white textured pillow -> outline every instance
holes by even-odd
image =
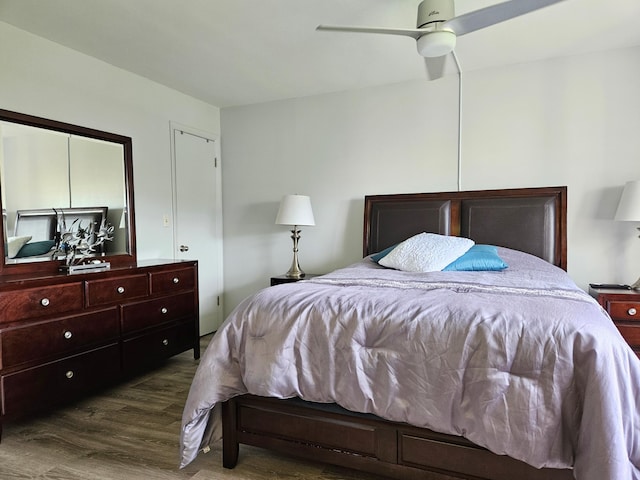
[[[397,245],[390,253],[380,260],[379,264],[389,268],[411,272],[423,272],[440,271],[465,253],[474,245],[474,241],[467,238],[427,233],[421,233],[406,240]]]
[[[7,256],[10,258],[14,258],[18,253],[23,246],[32,239],[32,236],[16,236],[12,237],[7,237]]]

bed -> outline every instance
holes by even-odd
[[[87,228],[92,224],[96,230],[107,219],[108,207],[69,207],[71,208],[43,209],[22,209],[16,211],[13,233],[7,240],[7,250],[9,259],[18,259],[18,261],[38,260],[50,256],[54,249],[56,238],[63,221],[67,228],[76,231],[78,227]],[[103,253],[104,246],[100,245],[98,253]],[[95,241],[95,232],[90,238],[91,242]],[[6,225],[6,215],[4,221]]]
[[[367,196],[365,200],[363,260],[314,279],[264,289],[242,302],[221,326],[201,359],[184,409],[180,441],[182,467],[222,436],[224,467],[234,468],[242,443],[400,479],[542,479],[615,480],[639,478],[640,448],[640,363],[600,306],[566,276],[566,186],[482,191]],[[467,238],[478,244],[492,244],[509,268],[493,271],[443,271],[416,273],[385,268],[373,261],[371,255],[423,232]]]

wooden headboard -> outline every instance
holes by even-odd
[[[565,270],[567,266],[567,241],[566,224],[567,186],[551,187],[433,193],[376,195],[365,197],[363,253],[367,256],[422,232],[461,236],[473,239],[476,243],[496,245],[526,252],[537,256]]]

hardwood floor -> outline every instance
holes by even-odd
[[[0,446],[0,479],[97,480],[203,480],[207,479],[252,480],[372,480],[372,476],[330,466],[301,461],[255,448],[241,445],[239,465],[233,470],[223,469],[221,462],[221,442],[216,443],[208,454],[200,454],[194,462],[182,470],[178,469],[178,442],[182,410],[197,363],[190,351],[170,359],[163,367],[94,396],[33,419],[5,425]],[[204,348],[210,337],[204,337],[202,343]]]

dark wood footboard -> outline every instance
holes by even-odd
[[[298,400],[282,400],[245,395],[223,403],[223,467],[232,468],[237,464],[239,443],[265,448],[300,457],[399,479],[444,480],[463,479],[486,480],[569,480],[573,478],[571,470],[537,469],[507,456],[494,454],[460,437],[440,434],[429,430],[383,420],[372,415],[354,414],[338,407],[310,406]]]

